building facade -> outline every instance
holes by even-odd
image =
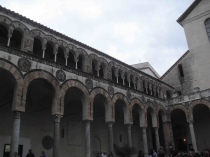
[[[192,145],[197,152],[197,146],[202,147],[208,145],[208,136],[203,144],[203,136],[200,141],[196,138],[208,134],[208,115],[206,108],[210,107],[208,99],[209,94],[208,85],[203,82],[208,80],[208,75],[203,80],[199,74],[194,75],[192,67],[198,70],[200,60],[206,62],[203,71],[208,69],[208,64],[209,38],[205,43],[205,50],[199,50],[200,56],[196,53],[198,48],[190,47],[194,43],[189,44],[189,50],[186,54],[159,79],[151,76],[139,70],[86,45],[2,7],[0,7],[0,124],[0,154],[5,157],[12,156],[15,151],[19,152],[20,156],[26,156],[28,149],[32,149],[37,157],[43,149],[48,156],[59,157],[92,157],[96,152],[109,151],[117,153],[124,148],[129,148],[135,155],[141,149],[146,157],[151,149],[159,149],[161,144],[168,152],[168,146],[173,145],[177,150],[187,149],[187,145]],[[200,32],[202,28],[198,24],[200,18],[207,19],[209,15],[206,6],[210,4],[207,0],[195,1],[183,16],[180,21],[189,35],[189,43],[194,39],[199,40],[196,35],[192,37],[190,30],[199,29],[198,34],[202,36]],[[197,113],[199,122],[193,126],[193,112],[196,105],[200,106],[197,111],[202,111],[204,114]],[[192,60],[186,58],[190,53],[197,55],[194,60],[200,57],[195,66],[191,67]],[[177,68],[183,61],[182,70],[185,77],[179,76]],[[195,25],[185,21],[190,21],[198,17],[195,13],[202,14]],[[204,127],[197,135],[196,125]],[[185,63],[190,69],[186,74]],[[198,80],[194,84],[193,79]],[[191,95],[195,87],[196,91]],[[202,22],[203,26],[207,22]],[[202,56],[201,52],[207,56]]]

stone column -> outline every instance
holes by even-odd
[[[132,146],[132,140],[131,131],[131,127],[132,125],[131,124],[127,124],[127,135],[128,133],[127,138],[129,148],[133,147]]]
[[[57,53],[53,54],[55,55],[54,58],[54,62],[56,62],[57,58]]]
[[[197,151],[197,147],[195,134],[194,129],[193,122],[191,119],[189,122],[189,126],[191,137],[192,144],[195,151],[196,153]]]
[[[118,83],[119,82],[118,79],[118,75],[116,76],[117,82]]]
[[[123,77],[123,85],[125,85],[125,79]]]
[[[65,64],[67,67],[68,61],[68,57],[66,57],[66,61]]]
[[[59,115],[54,115],[54,140],[53,153],[53,157],[59,157],[59,153],[60,147],[59,149],[60,143],[60,122],[61,116]]]
[[[21,113],[17,111],[14,111],[13,114],[13,127],[11,140],[11,144],[10,157],[13,157],[14,153],[14,152],[18,152],[19,141],[20,127],[20,117]]]
[[[91,153],[90,148],[91,147],[90,144],[90,121],[85,121],[85,157],[91,157]]]
[[[8,47],[10,44],[11,35],[10,37],[9,35],[7,45]]]
[[[147,127],[145,126],[146,127],[142,127],[143,143],[144,147],[144,157],[148,157],[148,150],[147,137]]]
[[[113,144],[113,126],[112,128],[113,124],[112,122],[108,122],[107,125],[108,123],[108,135],[109,147],[109,151],[113,153],[114,153]]]
[[[75,63],[75,69],[78,69],[78,59]]]
[[[163,131],[165,143],[165,149],[167,154],[169,155],[170,154],[169,150],[169,146],[172,145],[172,146],[175,150],[173,138],[173,132],[172,128],[171,123],[170,121],[165,121],[167,122],[163,122]]]
[[[155,131],[156,145],[156,149],[159,150],[160,146],[159,137],[159,133],[158,132],[159,128],[158,127],[154,127]]]
[[[45,49],[43,49],[43,53],[42,58],[46,57],[45,56]]]

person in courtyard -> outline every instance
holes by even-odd
[[[43,152],[42,150],[41,155],[40,157],[46,157],[44,150]]]
[[[159,149],[158,153],[158,157],[165,157],[165,150],[164,152],[162,145]]]
[[[25,156],[28,157],[35,157],[35,156],[32,151],[32,149],[29,149],[29,151],[27,155]]]
[[[158,157],[158,156],[155,150],[153,150],[153,152],[152,157]]]
[[[138,156],[139,157],[144,157],[143,153],[140,149]]]

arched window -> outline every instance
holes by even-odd
[[[122,71],[120,69],[118,72],[118,83],[122,85],[123,85],[123,80],[121,76],[122,75]]]
[[[68,64],[68,66],[74,68],[75,70],[76,63],[75,65],[74,57],[73,53],[70,51],[69,51]]]
[[[80,54],[79,56],[78,60],[77,65],[78,70],[83,70],[83,58]]]
[[[166,93],[166,99],[168,100],[172,98],[172,94],[170,90],[167,90]]]
[[[66,60],[64,55],[64,51],[60,46],[58,49],[57,57],[57,61],[55,62],[65,65]]]
[[[115,75],[115,68],[113,66],[111,70],[112,70],[112,81],[117,82],[117,77]]]
[[[7,28],[3,25],[0,24],[0,44],[7,45],[8,37],[7,36],[8,32]]]
[[[96,63],[97,63],[96,60],[93,60],[92,63],[92,71],[93,75],[97,76]]]
[[[184,77],[184,75],[183,68],[181,64],[178,65],[178,66],[180,77]]]
[[[133,76],[134,75],[131,75],[130,88],[134,89]]]
[[[42,57],[43,52],[42,48],[42,44],[40,40],[39,39],[35,37],[34,39],[33,48],[33,54],[38,55],[36,56]]]
[[[207,34],[210,42],[210,18],[205,21],[205,25],[207,32]]]
[[[127,77],[127,73],[125,73],[125,79],[124,80],[125,86],[129,87],[129,83]]]
[[[104,77],[104,64],[103,66],[101,65],[100,64],[99,77],[105,78]]]
[[[15,29],[13,32],[12,36],[10,40],[10,46],[14,48],[19,49],[21,48],[22,37],[22,33],[19,31]]]
[[[54,57],[55,57],[53,50],[53,47],[51,43],[47,42],[46,49],[45,50],[45,54],[44,58],[49,60],[54,61]]]

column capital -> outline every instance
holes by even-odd
[[[62,115],[55,114],[54,117],[54,122],[56,123],[60,123],[60,119],[62,118]]]
[[[154,131],[158,131],[159,127],[157,126],[153,128],[156,130]]]
[[[193,125],[194,121],[195,120],[189,119],[188,121],[189,125]]]
[[[112,127],[114,123],[115,122],[107,122],[108,127]]]
[[[14,117],[14,119],[20,119],[21,113],[22,112],[17,111],[13,111]]]

